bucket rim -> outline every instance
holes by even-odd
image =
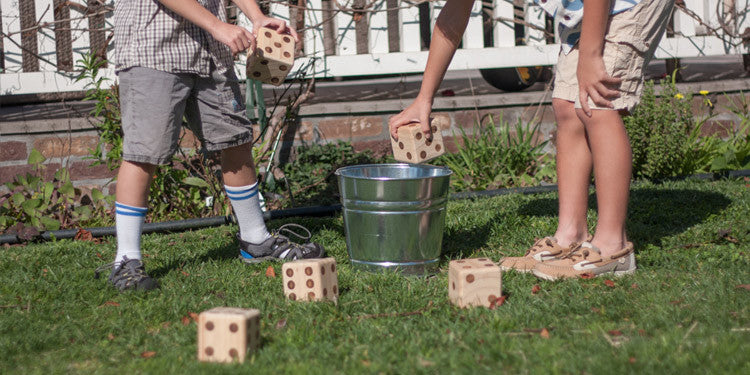
[[[448,167],[425,164],[395,163],[383,163],[381,164],[364,164],[347,166],[338,168],[335,172],[335,175],[350,179],[365,180],[388,181],[424,180],[425,179],[442,178],[451,176],[454,172]],[[342,174],[348,170],[363,168],[367,168],[368,167],[388,167],[411,168],[415,167],[423,169],[435,169],[443,171],[443,174],[434,176],[414,177],[377,177],[355,176]]]

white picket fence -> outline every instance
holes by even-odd
[[[306,0],[304,8],[300,8],[297,1],[260,0],[268,6],[273,16],[288,20],[302,30],[303,44],[291,75],[304,68],[306,77],[366,76],[385,74],[414,73],[423,71],[427,60],[426,42],[444,1],[404,0]],[[113,45],[111,41],[113,0],[0,0],[0,26],[3,33],[0,44],[0,95],[32,94],[83,90],[84,82],[75,82],[74,62],[91,49],[92,42],[106,46],[107,56],[112,59]],[[457,52],[449,69],[454,70],[546,65],[556,63],[559,45],[544,34],[546,15],[529,0],[484,0],[475,2],[462,46]],[[749,0],[684,0],[685,5],[694,15],[676,9],[673,23],[674,32],[664,37],[656,53],[656,58],[673,58],[750,53],[750,41],[743,44],[738,35],[750,27]],[[238,75],[244,79],[244,62],[238,61],[236,68]],[[514,32],[514,19],[524,25],[521,33]],[[718,17],[728,20],[729,28],[722,28]],[[105,76],[114,78],[114,71],[110,68],[103,71]],[[240,15],[236,22],[249,26],[247,19]]]

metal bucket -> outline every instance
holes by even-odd
[[[435,272],[441,251],[446,208],[449,195],[449,181],[452,171],[446,167],[412,164],[374,164],[343,167],[336,171],[342,203],[347,246],[352,265],[356,268],[372,271],[395,269],[405,274],[427,274]]]

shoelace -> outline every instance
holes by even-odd
[[[145,271],[142,264],[140,260],[134,259],[128,259],[126,256],[119,264],[117,269],[121,269],[127,267],[125,275],[127,276],[128,272],[132,272],[136,276],[139,278],[145,277]],[[96,268],[95,271],[95,279],[98,279],[103,271],[110,270],[116,266],[118,262],[112,262]],[[129,265],[133,262],[133,266]]]
[[[274,234],[284,238],[289,239],[289,238],[280,233],[286,233],[290,235],[294,236],[304,241],[310,240],[312,236],[311,232],[305,227],[301,225],[293,223],[289,223],[283,225],[274,231]],[[305,234],[301,234],[295,231],[294,228],[304,231]]]
[[[575,245],[571,251],[571,252],[559,259],[571,259],[574,261],[582,260],[586,260],[590,254],[590,249],[582,247],[582,243]]]
[[[537,251],[541,250],[542,246],[545,244],[550,247],[552,247],[553,246],[549,238],[542,238],[540,239],[536,239],[534,245],[528,250],[527,251],[525,255],[526,256],[532,253],[536,253]],[[544,243],[542,243],[541,239],[545,239]]]
[[[312,251],[310,248],[292,241],[286,236],[280,233],[284,233],[298,238],[305,242],[309,241],[312,236],[311,232],[305,227],[301,225],[293,223],[289,223],[283,225],[271,233],[276,238],[277,243],[282,242],[278,245],[281,247],[282,252],[288,249],[289,251],[284,258],[301,258]],[[294,230],[295,229],[304,231],[302,235]]]

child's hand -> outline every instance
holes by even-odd
[[[609,87],[618,85],[622,82],[621,78],[610,77],[606,71],[604,63],[601,56],[593,57],[587,57],[582,54],[579,58],[577,69],[577,76],[579,87],[579,97],[583,111],[587,116],[591,117],[591,110],[588,103],[589,96],[597,106],[604,107],[613,108],[612,103],[607,99],[614,99],[619,97],[619,92]]]
[[[294,37],[295,42],[299,42],[299,38],[297,32],[292,28],[288,26],[284,20],[273,18],[267,17],[264,17],[253,22],[253,32],[256,36],[260,27],[266,27],[277,30],[280,33],[287,33]]]
[[[256,45],[256,41],[254,35],[248,30],[242,27],[222,22],[211,30],[211,34],[215,39],[229,47],[233,55],[235,55],[249,48],[254,49]]]
[[[426,135],[427,139],[432,139],[432,134],[430,126],[431,102],[429,101],[423,100],[418,97],[412,104],[397,115],[389,119],[389,128],[392,138],[398,141],[398,128],[407,125],[414,123],[420,123],[422,132]]]

